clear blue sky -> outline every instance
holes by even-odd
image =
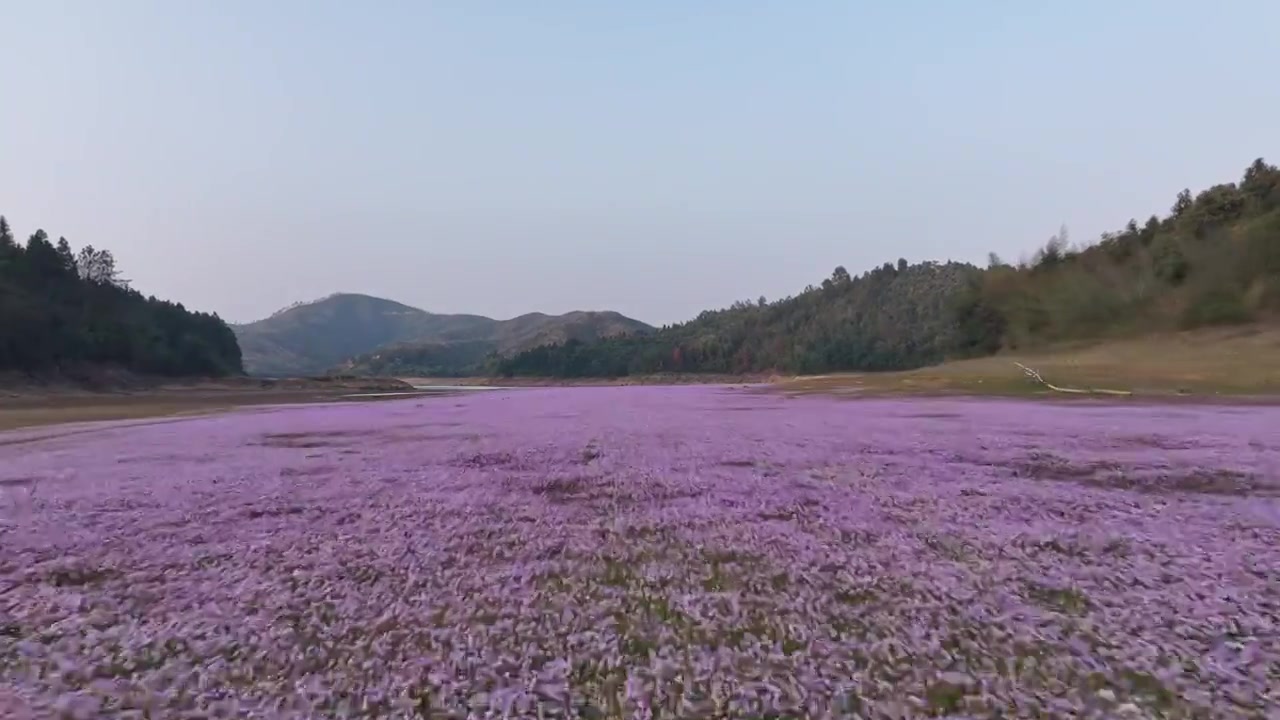
[[[505,317],[532,310],[615,309],[653,323],[673,322],[739,299],[793,294],[842,264],[855,273],[896,258],[982,261],[990,250],[1012,259],[1029,253],[1065,223],[1077,242],[1169,207],[1178,189],[1235,180],[1258,155],[1280,161],[1280,100],[1275,73],[1280,1],[1263,0],[1030,3],[1009,1],[405,2],[0,0],[0,209],[23,234],[40,226],[73,242],[111,248],[135,287],[239,322],[259,318],[284,305],[338,291],[368,292],[439,312],[465,311]]]

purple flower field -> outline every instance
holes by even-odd
[[[377,403],[261,408],[201,418],[66,426],[0,434],[0,715],[7,717],[752,717],[1276,717],[1280,700],[1280,408],[918,399],[845,401],[706,387],[524,389]]]

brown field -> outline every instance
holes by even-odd
[[[1039,372],[1045,381],[1060,387],[1130,391],[1136,397],[1280,396],[1280,328],[1249,327],[1188,332],[1025,353],[1008,353],[905,372],[840,374],[792,378],[775,384],[778,390],[793,393],[831,393],[856,395],[903,394],[969,394],[1017,396],[1059,396],[1028,378],[1015,363],[1019,362]]]
[[[770,374],[730,375],[719,374],[669,373],[615,378],[508,378],[482,377],[460,378],[405,377],[400,379],[413,385],[459,386],[535,387],[602,386],[718,384],[770,383],[779,380],[779,376]]]
[[[231,379],[187,384],[162,384],[114,392],[96,392],[70,386],[13,385],[0,390],[0,431],[19,428],[75,422],[134,419],[210,413],[244,406],[338,401],[351,394],[366,393],[412,391],[411,387],[397,380],[375,379],[302,379],[280,380]]]

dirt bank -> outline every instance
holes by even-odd
[[[241,406],[340,401],[351,395],[413,391],[411,386],[399,380],[382,378],[316,378],[272,379],[230,378],[212,380],[160,381],[137,378],[105,389],[74,382],[10,378],[0,386],[0,430],[72,422],[128,419],[214,412]]]

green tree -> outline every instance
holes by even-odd
[[[1258,158],[1246,170],[1240,185],[1241,192],[1251,201],[1265,210],[1273,208],[1280,204],[1280,171],[1276,167],[1265,162],[1262,158]]]
[[[109,251],[88,249],[77,257],[64,237],[54,245],[43,230],[32,234],[24,247],[13,242],[8,222],[0,222],[0,370],[40,374],[75,373],[104,363],[138,372],[174,375],[223,375],[243,372],[240,350],[231,329],[215,315],[191,312],[178,305],[143,296],[120,282]],[[81,275],[81,257],[89,260],[85,265],[96,279]]]
[[[68,242],[65,237],[60,237],[56,247],[57,252],[63,264],[64,268],[72,272],[76,271],[76,259]]]
[[[1178,193],[1174,204],[1171,210],[1173,217],[1180,218],[1193,207],[1194,203],[1189,189],[1185,189]]]
[[[16,247],[14,236],[7,220],[4,216],[0,215],[0,250]]]
[[[7,221],[4,216],[0,216],[0,272],[4,272],[7,267],[13,263],[17,262],[22,250],[16,243],[11,229]]]

